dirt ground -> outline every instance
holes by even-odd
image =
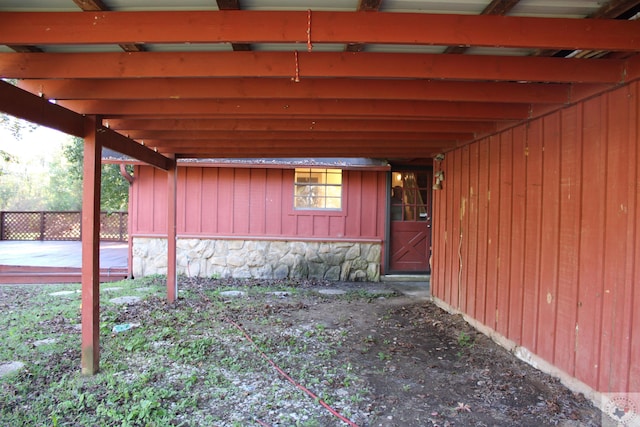
[[[180,283],[182,298],[172,307],[161,297],[163,283],[158,284],[159,291],[136,304],[104,307],[103,322],[136,322],[148,327],[142,339],[152,340],[151,352],[131,355],[120,361],[123,371],[110,374],[115,378],[131,378],[155,368],[155,387],[180,390],[187,384],[181,375],[186,371],[194,379],[189,394],[197,397],[197,408],[172,421],[171,425],[260,426],[343,426],[347,424],[294,387],[257,355],[245,337],[260,339],[260,348],[298,383],[315,392],[334,409],[359,427],[488,426],[601,426],[601,413],[581,395],[574,394],[556,380],[534,369],[471,328],[460,316],[450,315],[425,299],[403,294],[389,285],[368,283],[299,282],[282,288],[290,291],[274,292],[281,284],[265,281],[183,279]],[[215,336],[215,344],[208,348],[206,358],[190,364],[187,360],[162,355],[181,355],[175,350],[193,348],[193,342],[209,342]],[[30,301],[25,290],[0,287],[3,309],[19,308]],[[180,332],[178,341],[151,337],[154,330],[187,322],[192,335]],[[47,363],[68,365],[69,372],[77,371],[79,350],[71,348],[57,356],[51,356]],[[73,320],[59,320],[55,317],[41,324],[52,331],[80,333]],[[242,289],[243,297],[225,296],[220,290]],[[99,396],[105,392],[100,387],[87,384],[87,391]],[[107,335],[103,340],[105,346],[126,336]],[[234,333],[231,324],[239,326],[247,334]],[[206,421],[205,414],[216,414],[216,422]],[[344,295],[324,294],[335,290],[346,290]],[[213,390],[227,377],[225,388]],[[184,315],[179,322],[175,318],[181,311]],[[237,372],[231,367],[241,364]]]
[[[353,367],[364,389],[369,390],[364,411],[367,416],[360,420],[360,425],[377,426],[600,426],[601,413],[581,395],[572,393],[557,380],[532,368],[472,328],[459,316],[450,315],[429,301],[412,297],[378,284],[310,282],[299,284],[314,290],[341,289],[365,298],[354,298],[311,294],[271,300],[258,312],[250,313],[243,311],[234,313],[234,318],[254,334],[271,333],[276,340],[286,341],[287,335],[278,332],[289,327],[321,324],[329,331],[340,331],[345,340],[335,349],[334,358]],[[284,321],[277,329],[260,321],[266,316],[276,316]],[[196,287],[210,286],[200,281],[190,284]],[[373,291],[370,295],[362,290]],[[297,369],[289,367],[294,374]]]

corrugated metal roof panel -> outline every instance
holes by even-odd
[[[122,48],[117,45],[93,45],[90,44],[86,45],[52,45],[42,46],[41,48],[44,52],[53,53],[76,53],[99,52],[122,52]]]
[[[386,12],[400,12],[423,13],[475,14],[480,14],[489,3],[489,0],[454,0],[450,1],[436,0],[383,0],[380,10]]]
[[[252,50],[259,51],[307,51],[307,43],[252,43]],[[339,52],[345,50],[345,44],[321,43],[314,43],[311,51],[326,52]]]
[[[583,18],[596,11],[606,2],[595,0],[521,0],[511,11],[508,15],[513,16],[550,17],[577,18]]]
[[[379,52],[402,53],[417,53],[438,54],[444,52],[447,46],[438,46],[416,45],[401,45],[379,44],[366,44],[364,50],[367,52]]]
[[[82,11],[73,2],[68,0],[48,0],[44,2],[41,0],[2,0],[0,3],[0,10],[5,11],[23,11],[27,12],[44,11],[55,11],[59,12],[68,11]]]
[[[480,47],[471,47],[464,53],[471,55],[486,55],[509,56],[529,56],[533,51],[529,49],[507,48]]]
[[[155,0],[151,1],[147,0],[103,0],[103,2],[111,11],[133,11],[174,10],[218,10],[216,2],[211,0],[181,0],[179,3],[174,0]]]
[[[232,45],[229,43],[183,43],[181,44],[174,43],[170,44],[145,44],[144,46],[147,51],[154,52],[179,52],[202,51],[232,51]]]
[[[244,10],[316,10],[345,11],[356,11],[358,8],[359,0],[308,0],[304,1],[296,0],[243,0],[240,7]]]

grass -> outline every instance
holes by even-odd
[[[265,417],[284,425],[327,425],[326,412],[275,373],[246,339],[227,319],[239,319],[253,337],[257,347],[272,357],[284,370],[293,369],[299,382],[316,388],[317,395],[332,403],[341,404],[333,394],[333,387],[354,388],[343,400],[349,402],[366,400],[367,392],[344,360],[334,360],[335,350],[346,337],[346,333],[332,333],[325,325],[317,323],[306,329],[292,327],[270,312],[276,304],[264,304],[275,297],[268,292],[286,292],[291,295],[300,295],[303,290],[289,286],[232,287],[246,292],[247,296],[236,298],[222,297],[220,293],[231,288],[191,288],[182,290],[178,301],[173,307],[165,303],[164,279],[159,276],[102,285],[100,323],[101,360],[99,373],[94,376],[81,376],[80,370],[80,285],[40,286],[14,288],[21,295],[13,301],[11,309],[0,311],[0,364],[16,360],[26,363],[23,371],[0,379],[0,418],[2,425],[80,426],[88,425],[123,426],[255,425],[255,417]],[[123,295],[141,295],[141,302],[132,306],[115,305],[108,300]],[[113,326],[127,323],[141,325],[115,334]],[[291,400],[305,403],[290,415]],[[54,342],[35,347],[33,342],[54,337]],[[52,296],[57,291],[74,291],[68,295]],[[275,308],[287,309],[286,302]]]

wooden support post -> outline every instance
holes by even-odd
[[[82,222],[82,306],[81,310],[82,332],[82,345],[81,368],[83,375],[93,375],[99,371],[99,314],[100,310],[99,265],[100,199],[101,165],[101,145],[97,139],[97,125],[95,117],[87,117],[85,128],[84,143]]]
[[[177,241],[176,224],[177,182],[177,163],[174,156],[171,167],[167,171],[168,178],[167,185],[167,205],[168,209],[167,218],[167,246],[168,250],[167,271],[167,298],[168,302],[173,303],[176,299],[178,295],[176,255],[176,245]]]

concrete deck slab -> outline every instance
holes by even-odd
[[[81,267],[82,257],[81,242],[77,241],[0,241],[0,265],[21,266],[56,267]],[[100,267],[104,269],[109,268],[128,268],[128,244],[120,242],[100,242]]]

